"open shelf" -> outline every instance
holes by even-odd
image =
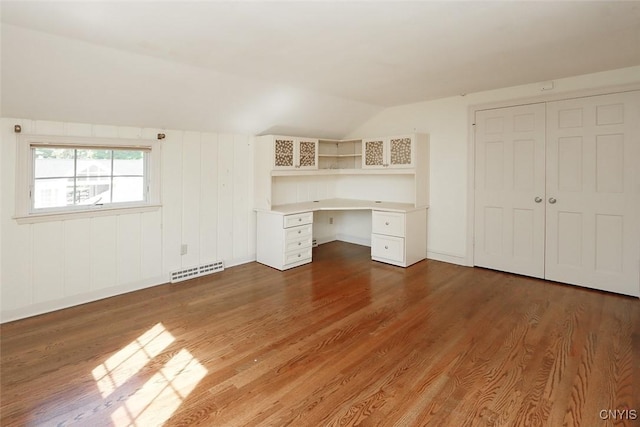
[[[318,162],[319,170],[331,169],[332,170],[359,169],[362,167],[362,144],[361,140],[346,140],[342,141],[328,140],[318,140]]]

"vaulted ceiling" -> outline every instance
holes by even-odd
[[[68,2],[6,1],[1,2],[3,115],[29,114],[51,119],[99,122],[119,120],[139,125],[262,133],[275,131],[339,137],[385,107],[625,67],[640,64],[640,2],[488,2],[482,1],[344,2],[195,2],[115,1]]]

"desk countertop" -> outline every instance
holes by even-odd
[[[325,199],[325,200],[288,204],[272,206],[271,210],[263,209],[258,209],[259,211],[285,215],[313,211],[328,210],[326,211],[339,210],[375,210],[404,213],[427,208],[426,206],[416,207],[412,204],[408,203],[402,203],[348,199]]]

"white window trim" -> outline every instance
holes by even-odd
[[[16,158],[16,201],[14,218],[19,224],[64,220],[142,212],[157,210],[161,207],[160,188],[161,144],[159,140],[106,138],[22,134],[17,137]],[[134,148],[149,150],[148,159],[147,176],[148,191],[147,200],[137,203],[129,203],[121,205],[89,205],[82,208],[76,207],[64,210],[46,211],[32,211],[30,193],[32,189],[34,173],[34,164],[31,147],[32,144],[57,146],[61,145],[70,146],[103,148],[108,147],[115,149],[119,147]]]

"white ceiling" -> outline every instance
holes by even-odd
[[[640,64],[640,2],[563,2],[485,1],[377,2],[196,2],[114,1],[110,2],[16,1],[2,0],[2,19],[3,23],[207,70],[214,76],[228,75],[263,86],[287,87],[354,104],[369,114],[385,107],[625,67]]]

